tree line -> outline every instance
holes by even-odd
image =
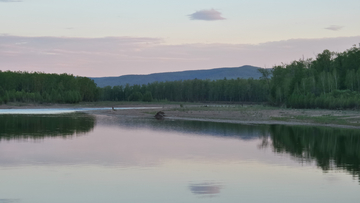
[[[294,61],[289,64],[273,67],[271,73],[269,102],[275,105],[284,105],[288,107],[299,108],[325,108],[332,109],[355,108],[359,108],[360,102],[360,47],[355,46],[341,53],[337,53],[326,50],[316,56],[315,60],[310,59]]]
[[[27,102],[50,103],[77,103],[81,101],[96,101],[98,98],[98,89],[95,83],[91,79],[84,77],[76,77],[72,75],[64,74],[48,74],[35,72],[31,73],[18,71],[18,72],[7,71],[3,72],[0,69],[0,103],[15,102]]]
[[[9,101],[36,102],[76,103],[82,101],[158,101],[199,102],[266,102],[272,105],[296,108],[324,108],[333,109],[360,108],[360,47],[354,46],[340,54],[326,50],[317,55],[315,59],[300,59],[287,64],[278,65],[270,69],[258,69],[262,76],[258,79],[243,79],[201,80],[197,79],[191,80],[156,82],[142,85],[108,86],[103,88],[97,87],[93,80],[85,77],[76,77],[66,74],[54,74],[0,71],[0,102],[5,103]]]
[[[192,102],[222,101],[241,102],[266,102],[268,97],[268,88],[265,81],[252,79],[229,79],[231,80],[226,79],[220,80],[200,80],[196,79],[192,80],[160,82],[156,82],[145,85],[121,86],[116,86],[112,87],[108,86],[100,89],[100,100],[118,101],[122,101],[126,100],[131,101],[158,101],[165,100],[169,101]]]
[[[104,87],[99,90],[99,100],[121,101],[125,100],[132,101],[144,101],[161,100],[191,102],[223,101],[230,102],[266,102],[272,105],[289,107],[294,108],[324,108],[333,109],[356,108],[360,108],[360,47],[354,46],[342,53],[337,53],[326,50],[317,55],[315,59],[304,59],[296,60],[289,64],[284,64],[276,66],[270,69],[259,69],[262,75],[261,79],[227,79],[211,81],[212,80],[193,80],[156,82],[144,85]]]

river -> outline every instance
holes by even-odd
[[[87,111],[58,112],[31,114],[27,113],[13,114],[4,113],[0,115],[0,203],[55,203],[130,202],[134,203],[147,202],[165,203],[182,202],[266,202],[270,203],[274,202],[327,202],[360,202],[359,176],[360,172],[360,131],[355,129],[347,129],[307,126],[259,125],[245,125],[213,122],[164,120],[160,121],[154,119],[130,118],[87,113]]]

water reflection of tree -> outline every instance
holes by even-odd
[[[225,138],[236,138],[244,140],[248,140],[259,139],[262,135],[266,134],[268,130],[268,126],[264,125],[241,125],[234,123],[208,122],[200,121],[178,120],[174,121],[169,119],[160,121],[153,119],[124,119],[114,120],[110,122],[106,121],[102,121],[100,117],[99,122],[100,124],[107,125],[112,124],[126,128],[132,128],[136,129],[141,128],[145,128],[154,130],[159,131],[173,131],[185,133],[196,134],[200,136],[211,136]]]
[[[339,129],[324,127],[292,126],[272,125],[270,128],[271,145],[275,153],[288,153],[300,161],[315,161],[318,166],[325,171],[333,169],[344,169],[353,175],[359,177],[360,173],[360,131],[355,129]]]
[[[75,134],[82,134],[86,133],[90,131],[94,128],[96,122],[95,117],[87,114],[77,113],[72,114],[52,115],[0,115],[0,140],[25,139],[42,139],[46,137],[66,137],[71,136]]]

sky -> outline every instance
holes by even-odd
[[[238,67],[244,65],[251,65],[267,68],[302,58],[313,58],[325,49],[339,53],[360,43],[360,28],[359,24],[360,14],[360,1],[356,0],[276,0],[255,0],[251,1],[237,0],[184,0],[180,1],[168,0],[104,0],[100,1],[90,0],[0,0],[0,71],[38,71],[50,73],[68,73],[76,75],[93,77],[116,76],[130,74],[146,74],[158,72],[167,72],[225,67]]]

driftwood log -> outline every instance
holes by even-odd
[[[159,120],[166,118],[165,117],[165,113],[161,111],[160,111],[156,113],[154,117]]]

